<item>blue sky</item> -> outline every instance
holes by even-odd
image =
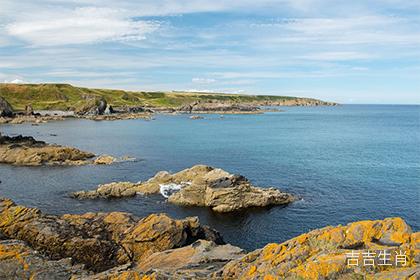
[[[183,90],[302,96],[346,103],[387,103],[420,104],[420,1],[390,0],[355,0],[351,1],[329,0],[274,0],[210,1],[158,0],[150,1],[72,0],[46,0],[30,1],[0,0],[0,82],[61,82],[90,87],[136,90]]]

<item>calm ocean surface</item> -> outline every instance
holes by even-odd
[[[188,115],[168,116],[159,114],[154,121],[134,120],[97,122],[88,120],[71,120],[63,122],[54,122],[38,126],[24,125],[2,125],[0,129],[2,133],[11,135],[24,134],[49,142],[73,146],[99,154],[107,153],[116,156],[130,155],[140,159],[135,162],[128,162],[107,166],[43,167],[17,167],[0,165],[0,195],[14,199],[17,203],[41,208],[44,212],[53,214],[80,213],[91,211],[126,211],[141,216],[164,211],[174,217],[198,216],[203,224],[207,224],[219,230],[228,242],[250,250],[261,247],[270,242],[280,242],[312,229],[330,225],[343,224],[362,219],[379,219],[395,216],[402,216],[416,231],[420,230],[420,106],[343,105],[338,107],[285,107],[283,112],[260,115],[228,115],[221,119],[218,115],[208,115],[202,120],[191,120]],[[159,195],[118,200],[94,200],[78,201],[66,197],[69,192],[85,189],[93,189],[99,184],[114,181],[133,181],[146,180],[160,170],[175,172],[199,163],[219,167],[233,173],[240,173],[259,186],[273,186],[298,195],[303,199],[286,207],[275,207],[268,209],[252,210],[231,214],[216,214],[204,208],[186,208],[170,205]]]

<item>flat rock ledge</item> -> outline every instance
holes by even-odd
[[[75,192],[70,195],[74,198],[80,199],[113,198],[130,197],[139,194],[154,194],[159,193],[168,198],[168,201],[175,204],[185,206],[195,206],[208,207],[217,212],[229,212],[252,207],[264,207],[272,205],[285,205],[297,199],[292,195],[273,188],[261,188],[253,186],[246,178],[240,175],[231,174],[223,170],[204,165],[197,165],[174,174],[164,171],[158,172],[154,177],[145,182],[132,183],[130,182],[115,182],[98,186],[96,190]]]
[[[93,153],[83,151],[73,147],[68,147],[55,144],[49,144],[43,141],[36,140],[32,137],[19,135],[14,137],[4,136],[0,135],[0,163],[22,166],[56,165],[75,165],[96,164],[101,165],[106,164],[110,164],[121,161],[130,160],[132,159],[128,157],[125,157],[118,159],[108,155],[104,155],[96,157]]]
[[[176,279],[207,279],[220,280],[243,279],[257,280],[304,279],[341,279],[420,279],[420,270],[418,264],[420,260],[420,232],[413,232],[409,225],[401,218],[387,218],[383,220],[369,220],[313,230],[281,243],[273,243],[249,253],[229,244],[225,244],[217,232],[205,226],[201,226],[196,218],[188,218],[181,220],[174,220],[163,214],[154,214],[142,219],[123,212],[99,213],[88,213],[81,215],[72,215],[54,216],[41,213],[38,209],[19,206],[8,199],[0,199],[0,279],[81,279],[96,280],[127,279],[161,280]],[[347,254],[359,255],[359,264],[363,263],[362,254],[369,251],[376,254],[375,262],[379,261],[378,254],[385,251],[390,253],[391,266],[357,266],[351,267],[347,265]],[[395,252],[402,252],[407,259],[406,265],[395,265]]]
[[[0,135],[0,163],[4,163],[16,165],[25,165],[29,166],[46,164],[51,165],[79,165],[86,164],[88,160],[93,158],[96,156],[91,153],[82,151],[76,148],[52,144],[48,144],[42,141],[36,141],[33,137],[20,135],[15,137],[3,136]]]

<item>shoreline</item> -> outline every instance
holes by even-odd
[[[7,278],[17,274],[26,279],[31,275],[38,279],[44,275],[64,275],[64,279],[89,279],[93,280],[128,279],[153,279],[157,280],[182,279],[211,279],[216,280],[251,279],[350,279],[344,277],[367,277],[367,279],[406,279],[420,275],[420,269],[416,264],[420,256],[420,232],[413,232],[408,224],[401,218],[387,218],[383,220],[373,220],[356,221],[345,225],[329,226],[313,230],[280,243],[272,243],[254,251],[248,252],[224,242],[222,235],[213,229],[201,224],[197,217],[190,217],[180,220],[175,220],[164,214],[154,214],[141,218],[125,212],[115,212],[75,214],[65,214],[61,216],[43,214],[39,209],[17,205],[10,199],[0,197],[0,276]],[[349,253],[360,255],[367,250],[374,252],[381,250],[402,250],[407,260],[406,266],[391,266],[384,270],[377,266],[367,270],[347,266]],[[390,254],[390,258],[396,258],[396,254]]]

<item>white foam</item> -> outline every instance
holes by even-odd
[[[182,189],[183,185],[172,183],[168,183],[170,184],[160,184],[160,191],[161,195],[167,198],[174,193]]]

